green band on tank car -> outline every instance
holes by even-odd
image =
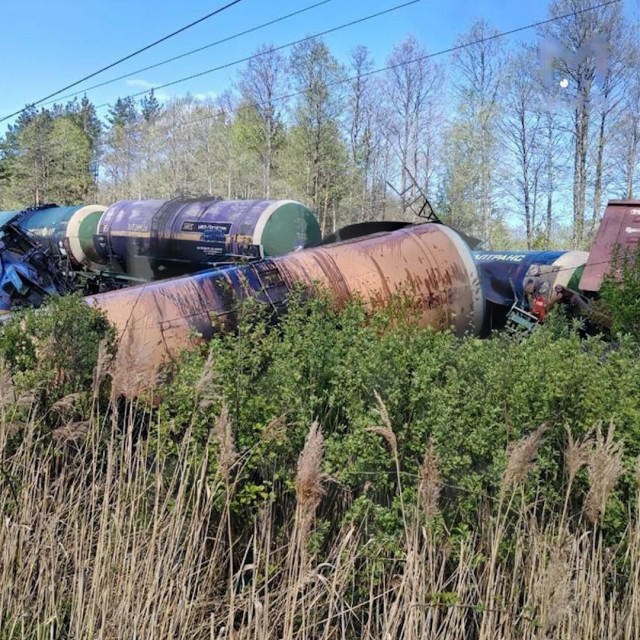
[[[321,238],[321,233],[319,225],[313,213],[301,204],[292,202],[283,204],[269,217],[262,234],[261,242],[263,249],[264,257],[274,257],[284,255],[289,252],[308,243],[319,242]]]
[[[83,206],[69,206],[65,207],[50,207],[27,212],[21,220],[21,225],[24,229],[47,238],[53,238],[58,241],[63,239],[65,230],[69,221],[73,216]]]
[[[99,262],[100,258],[95,249],[94,240],[94,236],[97,232],[99,222],[104,212],[102,209],[91,213],[84,218],[81,222],[78,229],[78,238],[83,251],[87,257],[94,261]]]
[[[576,292],[580,292],[579,285],[580,280],[584,271],[585,265],[583,265],[575,269],[567,285],[568,289]]]

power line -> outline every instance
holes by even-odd
[[[108,65],[52,93],[22,109],[6,116],[0,119],[0,123],[25,111],[29,108],[38,105],[47,100],[107,70],[112,68],[169,39],[218,14],[242,1],[243,0],[233,0],[210,13],[180,28]]]
[[[57,99],[44,102],[43,106],[59,101],[85,94],[89,91],[102,87],[138,74],[164,65],[227,42],[256,31],[275,24],[333,1],[334,0],[321,0],[321,1],[275,19],[269,21],[219,40],[148,66],[92,86],[88,87],[83,90],[73,93],[58,97]]]
[[[406,61],[381,67],[361,74],[326,83],[327,88],[374,75],[393,69],[398,68],[447,54],[486,42],[528,30],[598,9],[620,3],[622,0],[609,0],[604,3],[551,18],[499,33],[445,49]],[[306,94],[306,90],[300,91],[272,98],[270,102],[286,100]],[[217,114],[213,114],[179,124],[178,127],[186,126],[217,117]],[[162,88],[218,69],[214,69],[206,72],[157,87]],[[243,60],[224,65],[221,69],[258,56],[256,55]],[[127,97],[137,97],[156,89],[151,89]],[[267,105],[267,101],[253,103],[259,106]],[[305,39],[306,40],[323,34],[318,34]],[[109,106],[109,102],[97,107]]]
[[[346,28],[381,16],[422,1],[423,0],[409,0],[409,1],[390,8],[349,22],[286,44],[233,61],[201,72],[180,78],[149,89],[125,96],[125,98],[134,98],[190,80],[255,59],[270,53],[288,48],[293,46]],[[96,109],[102,108],[110,105],[112,103],[104,103],[97,106]]]

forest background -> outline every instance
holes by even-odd
[[[123,199],[166,198],[187,195],[213,195],[228,198],[293,198],[315,210],[325,233],[352,222],[374,219],[414,219],[428,200],[443,221],[485,239],[494,247],[589,247],[608,199],[637,197],[640,148],[640,82],[638,17],[623,10],[622,3],[597,4],[586,0],[555,0],[548,5],[548,21],[533,30],[530,43],[515,43],[483,19],[459,36],[449,56],[433,56],[416,35],[408,34],[381,63],[363,46],[354,47],[348,61],[340,62],[321,38],[310,37],[282,50],[263,43],[238,71],[234,85],[216,97],[201,99],[190,94],[161,101],[152,89],[137,99],[129,96],[118,99],[102,119],[87,95],[47,107],[26,109],[0,139],[0,210],[54,202],[62,205],[96,201],[108,204]]]

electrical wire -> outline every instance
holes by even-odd
[[[8,115],[0,119],[0,123],[6,120],[22,113],[32,107],[38,105],[51,98],[95,76],[124,62],[193,27],[241,2],[243,0],[232,0],[232,1],[220,7],[214,11],[174,31],[151,43],[80,79],[54,92],[18,111]]]
[[[368,72],[331,82],[326,86],[333,86],[349,82],[359,78],[363,78],[428,59],[444,55],[489,41],[521,32],[612,5],[619,4],[622,0],[609,0],[603,3],[537,22],[448,48],[407,61],[379,68]],[[134,98],[193,79],[249,61],[271,52],[281,50],[312,39],[323,36],[416,3],[422,0],[411,0],[411,1],[362,18],[278,47],[194,74],[139,92],[125,96],[125,98]],[[49,98],[87,79],[116,64],[115,63],[95,73],[44,98],[33,105],[40,104]],[[127,75],[96,85],[85,90],[65,97],[72,97],[127,77]],[[202,49],[197,49],[145,68],[144,70],[167,63],[196,52]],[[305,94],[302,91],[272,98],[270,102],[285,100]],[[234,35],[227,39],[202,47],[206,48],[268,25],[268,23]],[[190,125],[216,116],[212,115],[181,123],[179,127]],[[0,119],[0,123],[25,111],[26,108]],[[111,103],[104,103],[95,107],[98,109],[110,106]],[[305,11],[323,3],[318,3],[299,11]],[[286,19],[295,13],[275,20],[274,22]],[[266,104],[258,102],[257,105]]]
[[[526,25],[478,39],[471,42],[460,44],[406,61],[381,67],[361,74],[326,83],[327,87],[343,84],[391,70],[458,51],[490,41],[542,26],[591,11],[620,3],[622,0],[610,0],[597,5]],[[168,83],[159,87],[134,94],[126,97],[137,97],[157,89],[164,88],[178,83],[187,80],[258,57],[256,55],[223,66]],[[254,105],[263,106],[274,102],[291,99],[305,94],[307,90],[304,90],[275,97],[268,101],[255,101]],[[211,114],[194,120],[190,120],[176,125],[178,128],[217,117],[217,114]],[[299,42],[323,35],[324,32],[304,39]],[[96,109],[111,105],[106,103],[96,107]],[[275,50],[296,44],[290,43],[282,46]],[[347,25],[333,29],[343,28]]]
[[[153,88],[125,96],[125,99],[138,97],[144,95],[190,80],[255,59],[273,52],[279,51],[316,38],[333,33],[351,26],[362,23],[411,5],[421,2],[423,0],[409,0],[409,1],[379,12],[372,14],[363,17],[291,42],[227,63],[213,68],[153,87]],[[104,103],[95,107],[97,109],[108,107],[111,103]],[[614,0],[617,2],[621,0]]]
[[[68,94],[59,97],[55,100],[48,101],[40,104],[44,106],[63,100],[79,96],[85,94],[89,91],[103,87],[146,71],[156,68],[227,42],[256,31],[283,21],[292,17],[296,16],[333,1],[334,0],[322,0],[291,13],[282,16],[216,41],[203,46],[139,69],[98,84],[93,85],[75,93]]]

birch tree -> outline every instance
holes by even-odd
[[[387,91],[389,116],[386,120],[386,135],[388,143],[395,153],[398,169],[402,213],[406,214],[414,202],[420,199],[422,193],[432,192],[435,169],[435,128],[441,125],[437,113],[438,87],[442,86],[443,76],[441,68],[433,64],[427,57],[427,52],[413,35],[409,35],[393,51],[386,63],[391,67],[387,73],[385,86]]]
[[[459,118],[473,127],[473,135],[469,140],[474,146],[468,151],[473,154],[478,176],[473,181],[475,189],[469,194],[478,213],[479,224],[476,231],[483,238],[489,237],[495,214],[496,167],[498,163],[498,145],[497,132],[500,115],[499,97],[502,86],[502,72],[505,60],[505,54],[502,42],[492,37],[498,33],[496,29],[483,19],[474,23],[468,32],[459,37],[456,44],[465,46],[453,54],[453,63],[456,73],[454,80],[454,87],[458,97],[458,106]]]
[[[291,175],[299,189],[304,192],[311,206],[317,214],[323,232],[336,226],[337,207],[343,195],[343,179],[346,157],[340,129],[343,107],[343,97],[340,93],[341,83],[345,77],[343,69],[322,41],[312,38],[293,47],[289,63],[294,91],[300,94],[294,112],[294,125],[291,132],[291,151],[296,173]]]
[[[272,178],[276,157],[283,144],[283,108],[285,104],[282,99],[288,88],[288,80],[286,72],[286,61],[273,47],[263,45],[254,53],[256,57],[249,61],[245,69],[241,71],[238,85],[242,100],[239,110],[238,117],[242,124],[242,142],[259,156],[262,167],[262,192],[265,198],[270,198]]]
[[[602,191],[602,175],[606,138],[606,125],[612,103],[613,92],[616,80],[614,67],[609,65],[611,49],[619,45],[613,40],[620,37],[620,7],[615,5],[592,8],[591,0],[552,0],[549,9],[549,17],[569,16],[546,25],[542,30],[545,71],[548,83],[560,83],[565,91],[564,108],[568,116],[573,143],[573,224],[572,243],[574,247],[583,247],[586,236],[586,215],[589,180],[588,164],[593,120],[598,119],[597,146],[595,157],[594,194],[594,207],[599,207]],[[601,106],[599,116],[594,107],[597,98]]]
[[[533,248],[540,226],[538,202],[544,177],[544,158],[542,154],[542,140],[544,133],[544,119],[540,108],[539,87],[533,72],[537,58],[536,52],[530,48],[522,48],[512,59],[508,67],[505,84],[503,119],[500,123],[500,137],[510,161],[506,171],[508,177],[506,181],[508,194],[516,202],[516,213],[524,217],[527,245],[529,249]]]
[[[637,173],[640,160],[640,108],[640,70],[636,64],[631,70],[632,78],[625,101],[625,107],[619,123],[616,139],[616,147],[622,151],[622,161],[619,165],[622,186],[619,190],[620,195],[628,200],[638,196],[637,183]]]
[[[384,119],[380,117],[382,94],[379,80],[369,75],[375,64],[369,51],[365,46],[358,46],[351,51],[349,74],[353,79],[347,87],[346,123],[345,130],[348,137],[349,156],[348,171],[349,196],[348,201],[350,209],[349,221],[363,221],[379,217],[384,203],[386,173],[380,175],[381,157],[383,153],[384,139],[381,133]]]

